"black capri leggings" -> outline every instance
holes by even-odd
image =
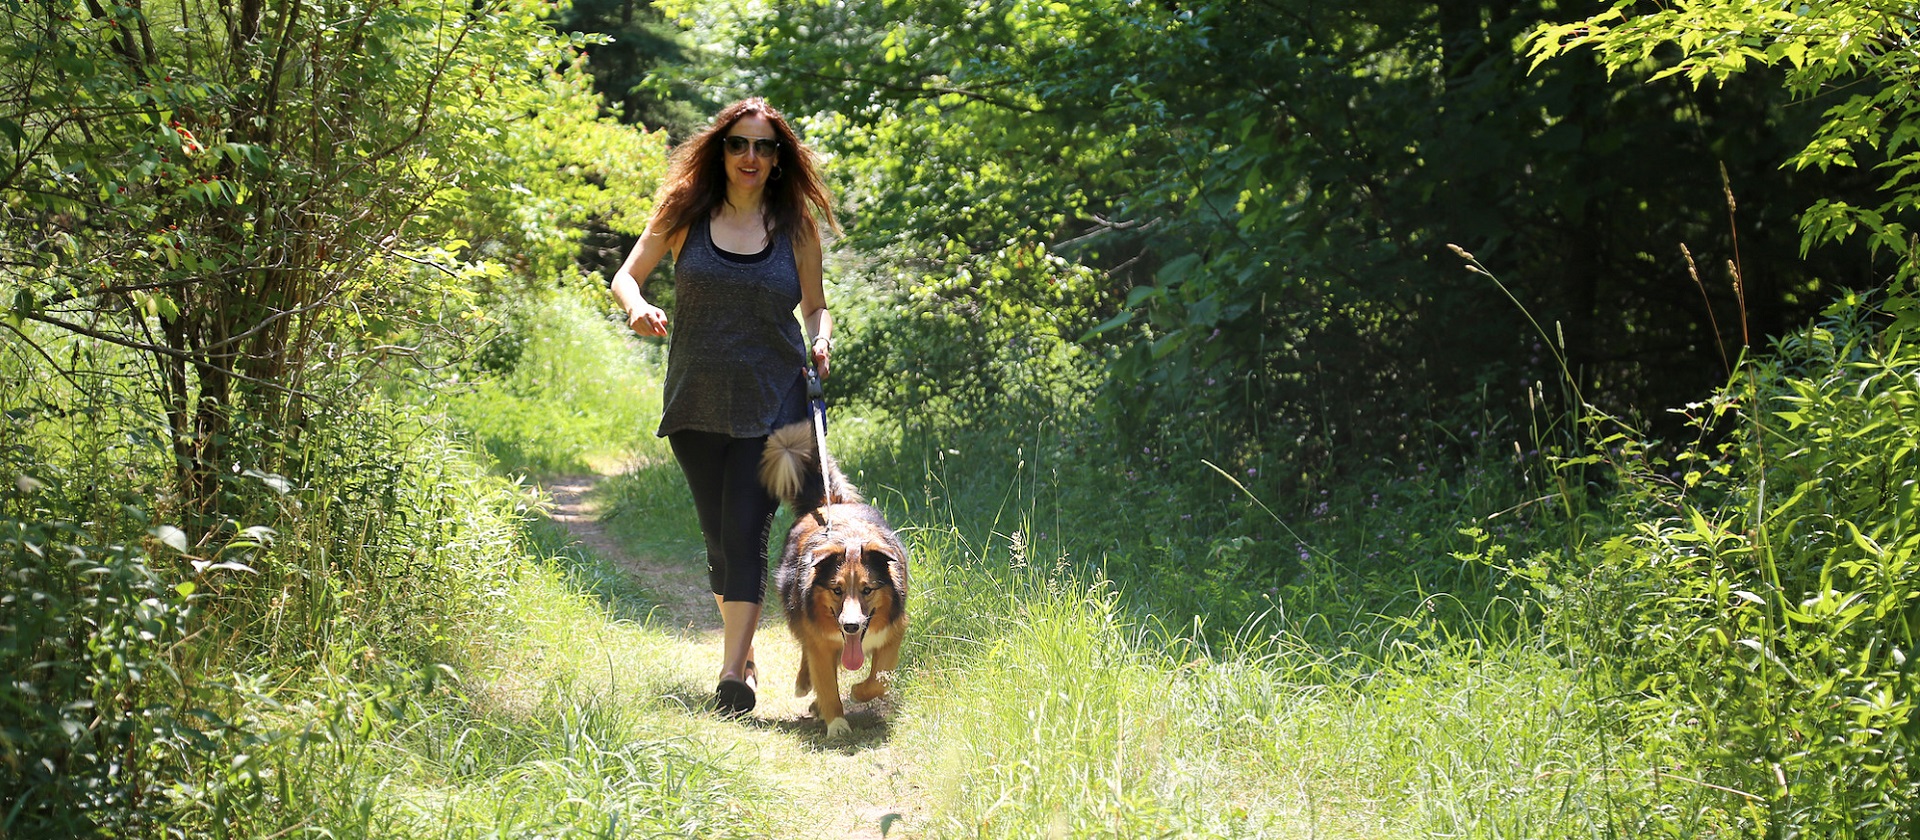
[[[763,598],[770,527],[778,502],[759,482],[758,471],[766,437],[738,438],[711,432],[684,430],[668,434],[669,443],[693,495],[701,531],[705,538],[711,590],[725,601],[761,602]]]

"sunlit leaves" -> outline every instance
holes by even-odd
[[[1903,257],[1913,250],[1907,227],[1893,217],[1920,204],[1920,169],[1897,154],[1920,139],[1920,103],[1913,102],[1912,86],[1920,76],[1920,53],[1915,50],[1911,6],[1874,0],[1832,0],[1816,3],[1782,3],[1753,0],[1704,0],[1656,6],[1622,0],[1604,12],[1572,24],[1539,27],[1530,35],[1528,46],[1536,68],[1547,60],[1581,49],[1593,49],[1609,69],[1653,68],[1653,78],[1681,76],[1693,85],[1724,84],[1736,75],[1763,67],[1783,67],[1787,86],[1812,102],[1841,91],[1846,98],[1825,110],[1823,123],[1806,146],[1785,162],[1797,168],[1855,167],[1861,159],[1886,157],[1877,166],[1887,175],[1880,188],[1883,205],[1870,209],[1848,208],[1836,201],[1823,201],[1803,218],[1803,250],[1866,231],[1870,248]],[[1903,278],[1915,273],[1909,261],[1900,262]]]
[[[193,0],[165,6],[28,4],[0,9],[0,51],[9,61],[0,78],[0,211],[8,218],[0,261],[35,269],[0,275],[12,298],[34,301],[18,315],[150,352],[161,403],[196,439],[179,449],[184,497],[205,501],[220,449],[254,443],[227,431],[228,418],[311,411],[362,353],[382,358],[419,353],[463,328],[456,315],[474,305],[475,278],[501,278],[516,269],[543,282],[567,270],[582,221],[602,216],[617,230],[634,230],[661,162],[661,142],[600,120],[577,59],[586,37],[557,35],[544,21],[549,6],[528,0],[450,6],[421,0],[372,3],[287,0],[233,8]],[[475,247],[446,262],[484,264],[476,271],[448,269],[433,252],[459,238]]]

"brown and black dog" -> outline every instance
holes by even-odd
[[[814,707],[832,737],[850,733],[839,691],[838,670],[858,671],[871,657],[872,665],[867,679],[851,688],[853,700],[865,702],[883,695],[897,662],[907,624],[908,560],[903,544],[878,511],[866,504],[829,456],[822,471],[811,420],[780,428],[768,439],[761,466],[761,481],[793,510],[794,518],[774,578],[791,631],[802,648],[795,695],[816,694]]]

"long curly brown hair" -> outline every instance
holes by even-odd
[[[650,228],[663,233],[673,233],[713,213],[727,201],[727,183],[724,165],[724,137],[735,123],[748,116],[760,116],[773,127],[780,145],[773,174],[764,190],[769,235],[800,233],[818,239],[817,213],[835,233],[841,232],[813,151],[801,143],[783,115],[757,96],[723,107],[710,125],[683,142],[672,154],[667,176],[656,193]]]

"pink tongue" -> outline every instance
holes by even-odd
[[[864,664],[865,656],[861,644],[864,634],[853,635],[843,634],[843,649],[841,663],[846,670],[853,671],[857,670]]]

